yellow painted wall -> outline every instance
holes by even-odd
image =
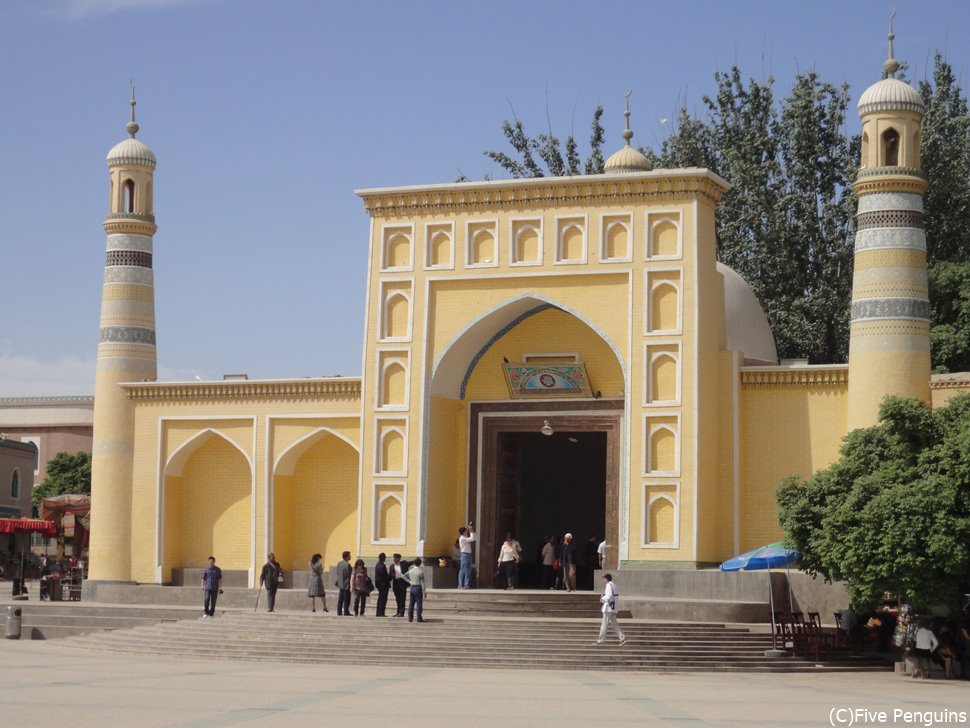
[[[280,563],[287,570],[305,570],[313,553],[321,552],[325,566],[336,565],[343,550],[356,551],[358,480],[358,455],[355,449],[335,436],[324,434],[298,460],[291,475],[277,475],[274,482],[274,540],[271,547]]]
[[[741,392],[741,552],[779,540],[783,535],[778,525],[775,493],[782,480],[791,474],[807,478],[817,470],[828,466],[837,459],[842,439],[846,432],[847,387],[843,384],[829,386],[771,385],[743,386]]]
[[[165,560],[163,570],[167,576],[172,568],[203,567],[209,555],[214,555],[220,567],[227,570],[247,570],[250,566],[252,503],[252,474],[245,456],[223,437],[212,436],[191,455],[184,467],[182,477],[167,477],[165,481]]]
[[[428,526],[425,552],[430,555],[448,555],[451,546],[457,536],[457,528],[467,522],[469,516],[466,512],[468,475],[467,465],[468,411],[466,402],[433,396],[430,403],[428,478],[429,497],[428,502]]]

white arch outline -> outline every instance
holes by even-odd
[[[256,473],[253,458],[235,441],[217,428],[206,427],[187,439],[175,449],[160,468],[160,476],[156,502],[156,527],[157,531],[156,546],[156,573],[160,583],[165,566],[164,562],[165,530],[165,503],[166,481],[169,476],[181,477],[185,465],[195,452],[213,437],[220,437],[242,454],[249,466],[250,472],[250,490],[252,517],[250,540],[251,564],[249,570],[250,582],[253,577],[256,542],[255,521],[256,487]],[[173,461],[184,452],[184,460],[176,473],[170,471]],[[254,417],[251,424],[253,429],[255,446],[256,421]]]
[[[411,339],[412,327],[412,300],[411,296],[408,292],[401,290],[392,290],[386,297],[382,306],[381,337],[381,341],[408,341]],[[392,336],[389,331],[390,320],[389,317],[389,308],[396,298],[403,298],[407,307],[406,326],[406,334],[403,336]]]
[[[453,223],[437,224],[427,226],[430,231],[426,233],[425,268],[435,270],[450,269],[454,269],[455,263],[455,251],[454,246],[455,240]],[[444,235],[448,243],[448,252],[449,260],[445,263],[433,263],[433,254],[435,245],[435,241],[439,235]]]
[[[678,505],[668,494],[654,494],[647,499],[646,506],[644,512],[644,536],[643,543],[645,547],[676,547],[679,543],[679,510]],[[673,509],[673,525],[674,527],[673,540],[669,541],[651,541],[650,522],[651,518],[651,514],[655,505],[661,501],[665,501],[670,504]]]
[[[683,237],[680,213],[655,213],[650,215],[646,248],[646,259],[651,260],[674,260],[682,258],[683,242]],[[677,236],[676,250],[674,254],[657,254],[654,249],[656,242],[656,228],[668,222],[674,226]]]
[[[407,271],[413,269],[413,259],[414,255],[413,244],[413,233],[407,231],[403,228],[392,228],[385,233],[385,237],[382,254],[382,271]],[[390,256],[391,245],[399,238],[403,238],[407,245],[408,254],[406,262],[402,265],[391,265]]]
[[[482,227],[474,231],[469,240],[468,251],[468,267],[494,267],[498,265],[498,236],[496,230],[484,227]],[[487,261],[483,260],[479,261],[474,260],[479,238],[484,235],[489,235],[492,239],[492,258]]]
[[[410,383],[409,358],[405,356],[390,356],[383,360],[380,369],[380,378],[378,382],[376,408],[385,411],[407,411],[410,397]],[[387,383],[386,379],[388,371],[394,365],[399,366],[404,373],[405,381],[404,401],[399,403],[386,402],[387,392]]]
[[[512,242],[510,254],[510,266],[537,266],[543,264],[543,249],[544,245],[542,223],[542,219],[530,219],[524,220],[510,220],[510,227]],[[537,258],[526,260],[521,256],[520,239],[526,232],[534,232],[537,238]]]
[[[647,404],[653,405],[660,404],[670,404],[679,403],[681,399],[681,377],[679,348],[676,354],[669,351],[658,351],[650,353],[648,358],[647,373]],[[657,399],[655,389],[656,385],[655,370],[654,368],[661,359],[670,359],[675,368],[675,397],[668,400]]]
[[[378,443],[374,474],[377,475],[403,476],[407,474],[408,466],[408,439],[406,428],[399,425],[392,425],[382,428]],[[403,455],[402,470],[385,470],[384,455],[385,441],[393,433],[400,435],[402,441]]]
[[[588,245],[587,236],[587,220],[579,217],[569,216],[564,219],[557,219],[557,241],[555,261],[556,264],[582,264],[587,262],[588,256],[587,249]],[[581,253],[579,258],[564,258],[564,243],[567,232],[572,228],[576,228],[579,231],[581,239]]]
[[[633,243],[632,228],[632,221],[628,218],[624,219],[621,215],[620,216],[604,217],[604,223],[602,236],[600,256],[602,261],[607,262],[611,262],[630,261],[632,254]],[[624,255],[620,256],[612,256],[608,255],[609,236],[614,227],[620,227],[627,233],[627,249]]]
[[[403,497],[403,488],[402,493],[388,492],[384,493],[380,498],[375,500],[375,508],[373,521],[372,544],[385,544],[400,545],[405,543],[404,537],[406,536],[406,509]],[[381,512],[384,502],[390,499],[396,500],[401,510],[400,525],[400,531],[401,537],[397,539],[382,538],[380,531]],[[379,487],[388,485],[386,484],[375,484],[375,490]]]
[[[651,334],[670,334],[682,332],[683,327],[682,296],[680,284],[677,282],[665,279],[652,281],[648,289],[646,299],[646,333]],[[672,329],[661,329],[653,327],[654,305],[654,294],[663,287],[668,287],[672,288],[676,296],[676,310],[677,316],[676,327]]]
[[[306,443],[305,448],[299,455],[294,463],[294,467],[307,452],[318,443],[314,442],[307,443],[307,441],[320,435],[331,435],[349,445],[356,453],[359,463],[360,457],[360,448],[346,436],[327,426],[319,426],[300,437],[284,449],[275,459],[268,475],[266,503],[266,518],[265,527],[267,551],[270,549],[275,537],[275,501],[276,479],[279,474],[279,466],[285,456],[298,447],[302,447]],[[269,428],[267,428],[267,438],[269,435]],[[319,437],[320,442],[325,438]]]
[[[649,425],[651,417],[647,416],[646,420],[648,424],[646,430],[646,436],[644,440],[644,475],[679,476],[681,469],[681,445],[679,433],[679,415],[677,415],[677,425],[676,429],[666,422],[662,422],[655,425]],[[674,439],[675,451],[674,455],[675,461],[675,470],[656,470],[652,461],[652,450],[655,437],[664,430],[670,433]],[[669,415],[660,415],[659,417],[669,417]]]
[[[486,310],[465,325],[448,341],[434,362],[425,395],[426,402],[429,402],[439,370],[445,359],[456,345],[478,324],[508,308],[512,308],[516,311],[504,322],[507,324],[514,320],[520,313],[524,313],[535,306],[516,307],[514,304],[521,302],[533,302],[537,305],[548,304],[573,316],[593,330],[611,349],[620,365],[623,376],[625,391],[628,387],[627,368],[625,360],[620,350],[608,335],[586,317],[573,308],[543,294],[531,292],[516,295]],[[492,337],[488,336],[480,345],[484,347]],[[459,399],[457,392],[450,398]],[[500,326],[496,334],[504,327]]]

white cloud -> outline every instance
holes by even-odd
[[[95,360],[72,357],[63,357],[55,361],[43,361],[21,356],[0,354],[0,397],[90,395],[94,392]]]
[[[60,0],[54,10],[55,14],[63,18],[71,20],[81,20],[89,17],[102,16],[120,12],[186,4],[190,2],[197,2],[201,0]]]

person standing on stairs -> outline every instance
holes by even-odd
[[[393,562],[389,569],[389,574],[391,581],[396,603],[396,612],[395,617],[403,617],[405,613],[406,602],[407,584],[405,577],[405,567],[398,552],[392,555]]]
[[[417,622],[424,622],[423,615],[423,603],[425,584],[425,576],[421,568],[422,560],[420,557],[414,560],[411,567],[405,575],[405,579],[410,586],[410,599],[408,609],[408,621],[412,623],[417,610]]]
[[[315,598],[321,598],[323,612],[328,612],[326,597],[323,580],[323,573],[322,554],[316,553],[311,558],[309,565],[310,573],[309,577],[307,594],[311,601],[312,612],[316,613],[315,604]]]
[[[351,580],[353,567],[350,563],[351,553],[345,550],[342,555],[342,559],[338,564],[336,568],[336,577],[335,586],[339,589],[337,615],[339,616],[351,616],[350,610],[351,596]]]
[[[612,580],[612,575],[608,573],[603,575],[604,592],[601,598],[603,615],[598,639],[595,644],[600,645],[604,644],[609,626],[611,626],[617,634],[621,646],[626,645],[626,637],[617,620],[617,607],[619,594],[615,585]]]
[[[262,568],[260,579],[260,586],[266,589],[267,597],[267,612],[271,613],[275,611],[275,602],[277,590],[283,581],[283,571],[281,566],[276,560],[274,552],[270,552],[267,557],[267,561]]]
[[[472,545],[477,539],[471,520],[469,521],[468,526],[459,528],[458,548],[460,552],[460,565],[458,579],[458,589],[466,589],[470,588],[472,563]]]
[[[388,595],[391,585],[391,581],[386,563],[386,554],[382,552],[378,557],[378,562],[375,568],[374,582],[378,593],[376,608],[376,617],[385,617]]]
[[[202,587],[204,594],[204,611],[203,618],[213,618],[214,616],[218,595],[222,593],[221,582],[222,584],[222,573],[220,568],[214,564],[217,562],[214,556],[209,556],[207,562],[207,566],[204,570],[202,576]]]

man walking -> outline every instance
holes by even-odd
[[[617,620],[617,614],[618,592],[615,585],[612,580],[612,575],[608,573],[603,576],[604,592],[601,598],[603,615],[598,639],[595,644],[601,645],[604,644],[607,632],[609,626],[611,626],[617,634],[621,646],[626,643],[626,638],[624,633],[620,627]]]
[[[393,561],[389,571],[393,590],[396,602],[396,612],[395,617],[403,617],[405,613],[405,601],[407,586],[403,564],[399,552],[392,555]]]
[[[221,587],[222,577],[221,569],[215,565],[216,560],[214,556],[209,556],[207,562],[207,568],[204,569],[202,577],[202,587],[204,594],[204,611],[203,618],[213,618],[215,613],[216,604],[218,596],[222,591]]]
[[[563,571],[563,580],[564,586],[568,592],[572,592],[576,590],[576,546],[573,542],[573,535],[570,533],[566,533],[562,544],[560,547],[560,561]]]
[[[408,609],[408,621],[413,622],[416,608],[417,614],[417,620],[419,623],[424,622],[423,617],[423,604],[425,577],[421,568],[422,560],[420,557],[415,560],[405,576],[405,579],[410,586],[410,599]]]
[[[278,588],[283,579],[283,572],[282,568],[275,558],[275,554],[270,552],[267,557],[267,561],[262,568],[260,576],[260,585],[265,588],[267,595],[267,612],[271,613],[275,611],[275,601]]]
[[[378,593],[376,612],[376,617],[384,617],[386,609],[391,582],[386,562],[386,554],[382,552],[378,557],[378,562],[375,568],[375,574],[374,583]]]
[[[338,599],[337,616],[351,616],[350,608],[351,596],[351,576],[353,568],[350,563],[351,553],[345,550],[342,554],[342,560],[338,564],[336,568],[336,578],[335,585],[338,589]]]
[[[458,589],[466,589],[470,588],[471,569],[472,561],[472,548],[471,544],[476,541],[476,535],[472,526],[472,522],[470,520],[468,526],[459,528],[459,534],[460,566],[458,578]]]

